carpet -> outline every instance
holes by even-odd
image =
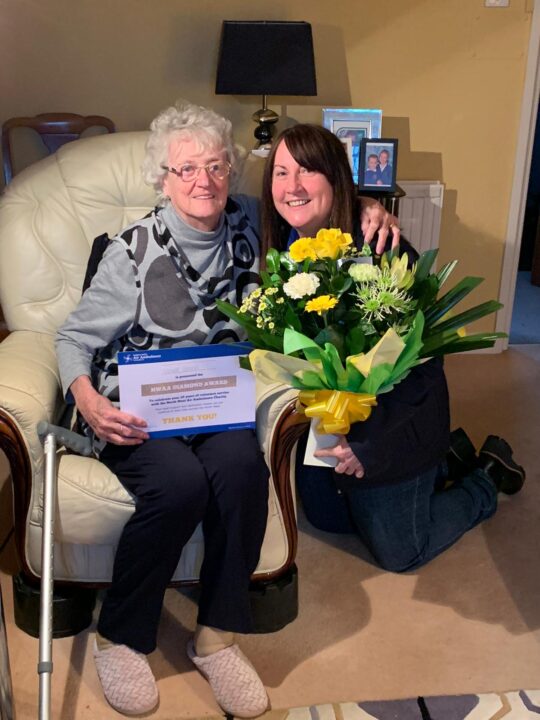
[[[499,720],[503,717],[512,720],[540,719],[540,690],[521,690],[501,693],[422,697],[388,701],[345,702],[292,708],[287,710],[271,710],[261,716],[260,720]],[[204,719],[217,720],[217,717]]]

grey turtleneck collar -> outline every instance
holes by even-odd
[[[226,245],[225,216],[223,212],[215,230],[211,231],[203,231],[195,229],[184,221],[169,203],[160,210],[161,217],[170,232],[175,243],[186,256],[191,264],[199,273],[207,278],[214,277],[221,277],[225,271],[230,260],[228,249]]]

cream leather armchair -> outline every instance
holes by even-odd
[[[10,333],[0,345],[0,446],[10,462],[14,494],[16,545],[24,575],[34,580],[40,576],[43,450],[35,429],[39,421],[57,422],[64,409],[54,349],[55,332],[79,299],[92,239],[104,232],[112,234],[148,212],[154,205],[154,191],[143,183],[140,172],[147,132],[135,132],[98,136],[64,145],[56,154],[36,163],[15,177],[0,201],[0,301]],[[134,508],[133,501],[116,477],[96,459],[67,454],[59,449],[54,574],[57,581],[104,585],[110,580],[116,544],[123,527]],[[291,452],[300,430],[293,408],[295,392],[278,386],[260,386],[258,395],[257,430],[272,475],[266,534],[259,563],[254,579],[270,581],[284,576],[293,565],[296,551],[296,533],[294,495],[291,480]],[[172,581],[196,581],[203,553],[201,528],[197,529],[184,551]]]

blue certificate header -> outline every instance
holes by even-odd
[[[226,343],[203,345],[199,346],[197,345],[174,348],[169,348],[157,350],[137,351],[123,351],[118,353],[118,365],[132,365],[144,363],[153,363],[227,356],[244,356],[249,354],[254,349],[251,343],[244,343]]]

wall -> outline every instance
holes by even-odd
[[[154,114],[180,96],[210,106],[232,118],[240,143],[253,145],[251,113],[259,107],[259,98],[216,96],[213,91],[221,19],[305,19],[313,24],[319,88],[318,98],[273,98],[277,104],[271,106],[282,115],[280,127],[295,120],[321,121],[321,107],[378,107],[383,109],[383,136],[399,138],[399,179],[440,179],[446,184],[441,241],[441,259],[461,258],[457,274],[484,274],[487,280],[474,296],[477,303],[498,294],[532,6],[532,0],[512,0],[508,9],[487,9],[481,0],[315,0],[274,0],[272,4],[240,0],[152,0],[0,0],[0,121],[12,116],[61,110],[112,117],[121,131],[146,128]],[[29,140],[24,151],[29,158],[36,150]],[[482,327],[493,327],[489,319]]]

